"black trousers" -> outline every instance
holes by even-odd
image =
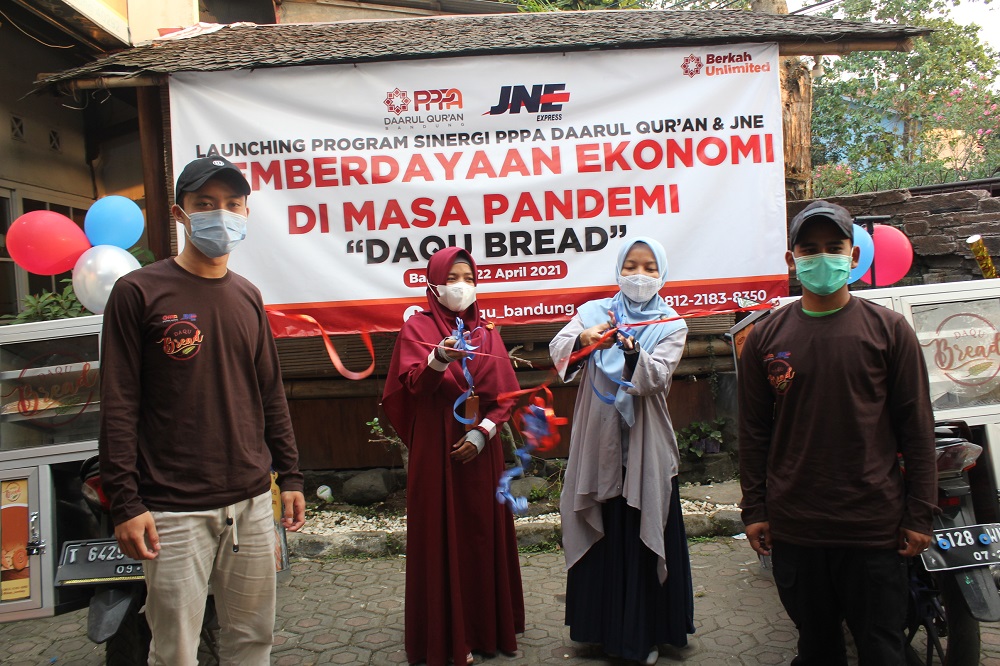
[[[907,562],[895,550],[805,547],[784,543],[774,543],[772,550],[773,574],[782,604],[799,631],[798,654],[792,662],[793,666],[846,666],[847,660],[842,625],[845,620],[857,647],[860,666],[905,666],[904,630],[909,596]]]

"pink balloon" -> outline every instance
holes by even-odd
[[[84,231],[68,217],[52,211],[40,210],[27,213],[18,218],[12,223],[6,236],[7,248],[13,261],[28,272],[43,275],[54,275],[72,270],[77,260],[91,245]]]
[[[882,287],[891,285],[903,278],[909,271],[912,265],[913,255],[913,248],[907,236],[901,231],[894,227],[886,225],[875,225],[873,234],[875,278],[878,286]],[[871,269],[859,278],[867,284],[871,284]]]

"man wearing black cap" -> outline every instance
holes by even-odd
[[[208,585],[211,580],[220,622],[220,664],[268,665],[275,614],[275,539],[269,471],[277,471],[286,529],[297,530],[304,522],[303,482],[275,348],[259,291],[247,280],[227,269],[228,255],[246,235],[247,197],[251,189],[239,169],[219,156],[190,162],[178,177],[172,216],[183,226],[186,238],[182,253],[124,276],[114,286],[104,314],[101,361],[102,424],[99,445],[102,484],[109,498],[118,542],[124,554],[143,561],[147,585],[146,616],[152,632],[149,664],[195,666]]]
[[[750,546],[761,555],[772,555],[774,577],[783,605],[799,631],[797,666],[847,665],[842,623],[846,620],[854,638],[861,666],[905,665],[903,631],[908,601],[907,560],[928,547],[936,504],[936,476],[932,413],[926,369],[915,333],[902,316],[866,300],[852,297],[847,286],[851,268],[857,265],[859,249],[853,246],[853,221],[847,209],[818,200],[801,211],[789,224],[791,250],[785,254],[788,267],[796,272],[804,293],[798,302],[783,307],[753,328],[739,358],[739,446],[743,517]],[[901,474],[897,453],[905,459],[906,475]]]

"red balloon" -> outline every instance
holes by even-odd
[[[91,245],[84,231],[68,217],[52,211],[40,210],[27,213],[18,218],[12,223],[6,236],[7,248],[13,261],[28,272],[43,275],[54,275],[72,270],[77,260]]]
[[[874,252],[874,259],[873,263],[877,285],[872,286],[886,287],[893,284],[903,278],[909,271],[912,265],[913,255],[913,248],[907,236],[901,231],[894,227],[886,225],[875,225],[873,234]],[[871,284],[871,269],[859,278],[867,284]]]

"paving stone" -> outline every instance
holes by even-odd
[[[392,665],[407,663],[403,645],[405,557],[294,560],[288,577],[279,584],[275,638],[271,661],[274,666],[294,666],[329,664]],[[660,664],[682,662],[687,666],[765,666],[788,663],[794,655],[797,633],[779,603],[769,571],[763,570],[745,540],[720,538],[690,545],[695,592],[695,623],[697,631],[685,649],[662,646]],[[476,663],[499,666],[541,664],[622,666],[623,662],[604,657],[599,648],[573,642],[565,625],[565,576],[562,552],[520,555],[525,593],[527,630],[519,639],[520,654],[512,658],[477,655]],[[101,666],[104,662],[104,648],[86,640],[86,610],[55,617],[0,624],[0,664],[19,666]],[[982,624],[983,666],[1000,666],[1000,624]]]

